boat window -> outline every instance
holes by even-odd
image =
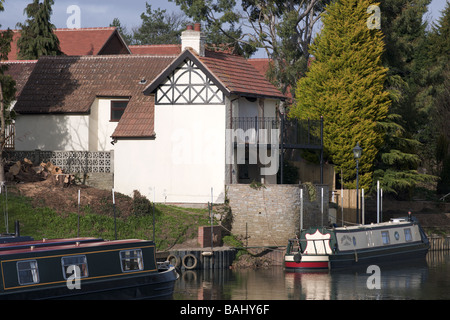
[[[143,270],[143,265],[142,250],[140,249],[134,249],[132,250],[126,250],[120,251],[120,255],[122,272],[126,272],[139,270]]]
[[[36,260],[30,260],[26,261],[18,261],[17,264],[18,280],[20,285],[26,285],[39,283],[39,280],[38,265]]]
[[[407,229],[404,229],[405,239],[405,241],[412,241],[412,236],[411,231],[408,227]]]
[[[75,274],[77,278],[83,278],[88,277],[88,272],[87,259],[85,255],[81,255],[77,256],[74,256],[62,257],[61,263],[62,262],[63,273],[64,279],[67,279]],[[79,274],[76,274],[78,272],[79,270]]]
[[[381,234],[382,234],[382,238],[383,244],[389,244],[390,242],[389,236],[389,232],[387,231],[382,231]]]

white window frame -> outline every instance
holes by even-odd
[[[16,264],[17,271],[18,281],[20,285],[25,285],[36,284],[40,282],[38,266],[37,260],[21,260],[23,261],[18,261]],[[22,268],[21,264],[25,264],[28,263],[28,267],[26,267]],[[26,279],[27,279],[31,276],[32,281],[22,281]],[[26,272],[26,277],[20,275]]]
[[[120,262],[122,272],[131,272],[140,271],[144,270],[144,265],[142,251],[141,249],[126,249],[128,250],[123,250],[119,252]]]
[[[411,229],[409,228],[405,228],[404,230],[405,240],[406,242],[410,242],[413,241]]]
[[[390,243],[390,238],[389,231],[381,231],[382,241],[383,245],[389,245]]]
[[[77,255],[75,256],[66,256],[61,258],[61,262],[63,275],[64,279],[68,280],[67,269],[68,267],[73,265],[79,267],[80,273],[79,278],[84,278],[88,277],[89,274],[88,269],[88,264],[86,255]]]

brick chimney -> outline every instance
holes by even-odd
[[[205,56],[205,37],[201,29],[201,24],[196,22],[193,28],[192,25],[188,25],[186,30],[182,32],[181,36],[182,50],[183,52],[187,48],[192,48],[200,56]]]

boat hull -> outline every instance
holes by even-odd
[[[372,264],[383,265],[397,263],[406,263],[413,260],[425,259],[427,253],[429,248],[429,245],[425,243],[420,243],[408,246],[388,247],[390,248],[361,250],[350,253],[341,253],[330,256],[330,269],[348,268],[350,267],[367,266]]]
[[[291,255],[285,255],[285,267],[286,271],[296,272],[300,271],[309,270],[329,270],[329,257],[326,255],[313,255],[309,256],[305,255],[301,256]]]
[[[34,290],[25,290],[21,292],[5,293],[0,296],[0,299],[8,300],[147,300],[153,299],[166,300],[172,299],[175,281],[179,278],[174,266],[170,266],[167,270],[160,272],[155,272],[144,275],[139,275],[132,277],[113,279],[106,279],[81,283],[80,289],[70,289],[65,285],[42,288]]]

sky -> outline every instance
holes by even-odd
[[[115,17],[120,19],[122,25],[130,31],[134,28],[139,26],[141,21],[140,16],[146,9],[146,2],[151,5],[153,10],[158,8],[167,10],[167,12],[182,12],[174,2],[149,0],[102,0],[98,1],[88,0],[54,0],[53,13],[51,20],[54,25],[58,28],[65,28],[74,26],[83,28],[96,27],[108,27]],[[2,29],[10,28],[15,29],[16,24],[19,22],[23,23],[27,17],[23,14],[24,8],[33,0],[5,0],[5,11],[0,13],[0,24]],[[441,13],[445,6],[446,0],[432,0],[426,18],[430,22],[440,17]],[[73,10],[79,7],[79,13]],[[73,19],[78,16],[80,19]]]

